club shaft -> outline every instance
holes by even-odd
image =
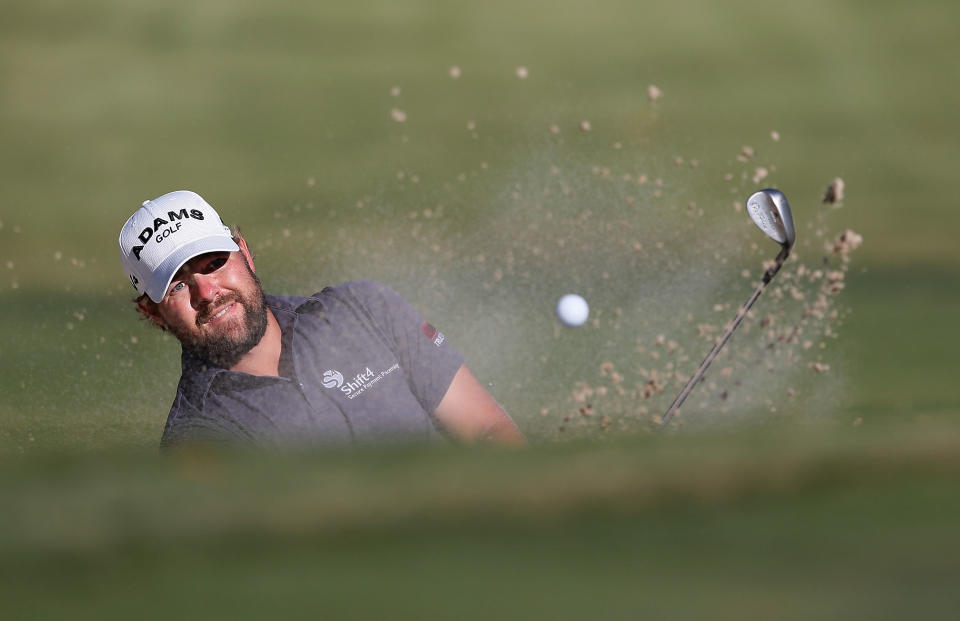
[[[765,272],[763,279],[751,296],[740,309],[725,331],[721,338],[707,355],[700,366],[675,399],[664,415],[661,425],[665,427],[676,410],[680,408],[683,403],[703,376],[709,366],[722,349],[734,331],[740,324],[748,312],[765,288],[782,266],[789,254],[789,247],[784,247],[776,259],[775,265]]]

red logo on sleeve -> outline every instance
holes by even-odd
[[[444,335],[426,321],[421,325],[421,330],[426,337],[434,343],[438,347],[443,343],[445,339]]]
[[[421,327],[421,330],[426,337],[430,340],[432,340],[438,335],[438,330],[428,322],[424,321]]]

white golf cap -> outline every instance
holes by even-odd
[[[146,293],[153,302],[161,302],[173,277],[183,264],[194,257],[208,252],[223,251],[238,251],[239,247],[233,240],[229,228],[225,226],[216,211],[199,195],[190,191],[174,191],[144,203],[127,221],[120,232],[119,241],[123,268],[138,294]]]

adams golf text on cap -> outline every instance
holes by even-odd
[[[218,214],[204,199],[194,192],[182,190],[169,193],[144,203],[127,221],[121,230],[119,241],[123,268],[134,288],[141,294],[145,293],[155,302],[161,302],[173,277],[182,265],[195,256],[209,252],[240,250]]]

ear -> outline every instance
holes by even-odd
[[[167,325],[161,315],[160,316],[158,305],[147,296],[143,296],[143,298],[137,301],[138,308],[142,315],[148,318],[162,329],[166,329]]]
[[[240,251],[244,257],[252,273],[256,271],[252,255],[245,240],[238,229],[235,236],[235,241],[239,247]]]

